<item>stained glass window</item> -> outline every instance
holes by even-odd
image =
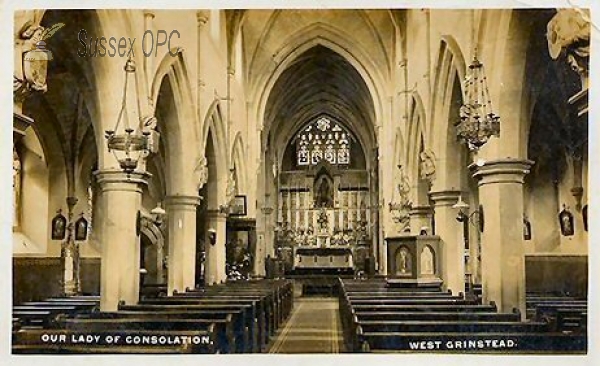
[[[346,165],[350,164],[350,144],[351,136],[349,132],[337,122],[328,118],[323,116],[318,118],[300,131],[296,138],[296,152],[297,164],[300,166],[317,165],[323,159],[334,165]]]

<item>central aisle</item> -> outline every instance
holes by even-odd
[[[295,299],[294,308],[286,324],[277,333],[274,340],[271,345],[268,353],[338,353],[343,352],[343,339],[339,315],[338,298],[333,298],[303,297]]]

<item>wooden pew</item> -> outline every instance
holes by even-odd
[[[250,338],[250,342],[252,345],[252,352],[256,353],[260,352],[263,345],[262,340],[259,335],[259,329],[261,326],[259,323],[258,315],[255,311],[256,309],[250,304],[185,304],[181,305],[167,304],[149,304],[129,305],[119,304],[119,310],[132,311],[141,311],[163,313],[178,313],[185,312],[208,311],[220,311],[241,310],[244,315],[244,321],[246,326],[249,330]]]
[[[556,314],[556,319],[555,323],[551,322],[550,325],[553,330],[560,332],[571,332],[580,333],[584,334],[587,333],[587,310],[575,309],[557,309]]]
[[[548,303],[544,304],[536,305],[534,319],[538,321],[544,321],[548,322],[553,330],[558,332],[563,331],[573,331],[585,333],[587,329],[587,304],[570,305],[559,303]]]
[[[568,335],[561,333],[550,333],[546,332],[534,333],[494,332],[480,333],[431,333],[417,332],[413,333],[399,332],[364,332],[359,328],[357,336],[360,347],[357,351],[362,352],[427,352],[478,353],[499,353],[504,354],[509,353],[513,354],[518,353],[576,353],[585,354],[587,350],[587,337],[582,335]]]
[[[418,299],[431,298],[433,299],[438,298],[448,298],[457,297],[448,292],[410,292],[406,291],[396,292],[379,292],[361,291],[357,292],[353,291],[345,291],[345,297],[358,298],[356,299],[365,298],[420,298]]]
[[[426,316],[423,316],[423,320],[397,321],[371,321],[359,320],[355,317],[352,328],[356,335],[354,338],[346,339],[346,344],[352,349],[357,350],[361,345],[361,341],[359,335],[363,332],[367,334],[374,333],[433,333],[437,334],[460,333],[525,333],[548,332],[548,324],[538,322],[532,323],[508,321],[510,322],[495,321],[451,320],[436,321],[428,320]]]
[[[233,297],[221,298],[200,298],[168,297],[163,298],[140,301],[140,305],[156,305],[171,306],[175,305],[184,306],[207,305],[226,306],[249,306],[251,309],[252,318],[257,319],[257,324],[259,343],[262,348],[268,344],[270,331],[268,321],[268,313],[264,303],[262,302],[260,297],[256,297],[243,299]]]
[[[215,319],[182,319],[148,318],[136,317],[138,318],[116,318],[110,319],[88,318],[71,318],[61,319],[58,323],[61,328],[75,332],[96,332],[109,330],[117,332],[124,331],[190,331],[214,329],[214,336],[213,340],[216,349],[221,353],[234,353],[236,349],[231,315],[227,315],[225,318]]]
[[[255,289],[248,292],[239,291],[223,291],[201,292],[195,292],[177,293],[168,298],[177,299],[181,298],[187,300],[191,299],[200,300],[210,300],[214,299],[225,300],[254,300],[259,301],[261,309],[264,309],[265,314],[266,326],[269,331],[269,334],[274,334],[275,330],[280,324],[280,319],[279,314],[281,310],[279,305],[279,301],[274,297],[272,293],[257,293]]]
[[[194,290],[181,294],[183,296],[195,296],[199,294],[213,295],[215,294],[224,295],[228,294],[233,295],[239,294],[244,295],[259,295],[268,297],[273,304],[273,307],[278,311],[278,320],[281,322],[291,311],[291,305],[293,301],[293,290],[291,287],[271,289],[255,288],[256,287],[245,288],[238,286],[232,286],[230,287],[222,287],[205,289],[201,291]]]
[[[19,327],[36,328],[46,328],[52,326],[54,321],[54,317],[52,312],[47,310],[23,310],[19,311],[13,311],[12,316],[19,319]]]
[[[207,321],[221,320],[230,318],[233,329],[229,332],[233,333],[235,349],[230,353],[237,353],[252,352],[252,345],[248,328],[244,318],[244,312],[240,309],[235,310],[215,310],[193,311],[178,312],[166,311],[154,311],[156,312],[123,310],[116,312],[104,312],[92,314],[78,315],[75,319],[102,319],[106,320],[115,319],[126,319],[159,320],[166,321],[174,319],[200,320]]]
[[[86,330],[76,331],[61,329],[26,330],[13,331],[12,338],[13,353],[64,353],[86,353],[138,353],[218,353],[214,343],[215,335],[214,326],[209,326],[206,330],[182,331],[169,331],[123,330],[119,331],[109,330],[90,331]],[[81,337],[92,337],[90,343],[83,343]]]
[[[422,299],[400,298],[391,298],[389,299],[360,299],[358,300],[350,299],[349,302],[352,306],[365,305],[432,305],[430,306],[439,305],[477,305],[477,301],[473,300],[461,298],[435,299]]]
[[[487,321],[516,322],[520,321],[520,315],[518,312],[508,313],[486,312],[400,312],[377,312],[364,311],[360,312],[355,312],[354,315],[360,320],[371,321],[375,320],[390,321],[420,320],[425,318],[434,321],[457,320]]]

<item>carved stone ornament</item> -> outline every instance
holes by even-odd
[[[589,75],[590,37],[590,13],[582,9],[568,8],[570,9],[560,9],[554,17],[549,22],[547,28],[547,37],[550,56],[554,59],[559,58],[562,54],[566,55],[569,66],[581,76],[583,89],[587,89],[587,82]]]
[[[231,203],[235,197],[236,189],[235,171],[233,168],[230,172],[227,182],[226,195],[226,202]]]
[[[53,59],[52,52],[46,49],[46,43],[43,41],[49,38],[59,29],[65,25],[62,23],[58,23],[48,28],[45,28],[31,21],[27,21],[21,28],[16,36],[15,43],[15,71],[13,77],[13,95],[16,102],[22,101],[33,92],[47,92],[47,80],[48,62]]]
[[[205,157],[201,157],[198,162],[194,171],[194,173],[197,183],[197,189],[200,190],[207,183],[208,179],[208,163],[206,158]]]
[[[435,166],[435,156],[432,150],[425,150],[420,153],[421,174],[421,178],[426,180],[433,181],[435,178],[436,167]]]

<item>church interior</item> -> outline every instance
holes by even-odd
[[[590,48],[590,15],[585,9],[444,9],[96,10],[21,10],[14,13],[12,285],[12,354],[86,353],[121,354],[140,353],[383,353],[402,352],[586,354],[588,347],[588,88]]]

